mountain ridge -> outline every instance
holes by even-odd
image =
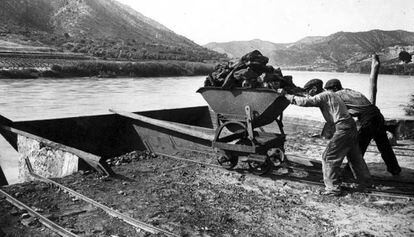
[[[378,30],[374,30],[361,32],[346,32],[342,31],[326,36],[312,36],[304,38],[292,43],[280,44],[269,42],[266,45],[278,45],[274,47],[261,48],[263,54],[269,57],[269,62],[275,65],[287,68],[310,70],[349,71],[355,72],[361,69],[371,57],[373,53],[379,54],[384,64],[394,63],[398,57],[398,53],[404,50],[412,54],[414,51],[414,32],[410,32],[401,30],[388,31]],[[213,48],[211,43],[204,46],[213,50],[220,49],[220,53],[225,53],[233,55],[233,50],[237,50],[239,55],[249,52],[250,48],[245,46],[258,44],[256,39],[253,44],[252,41],[243,41],[242,44],[235,42],[216,43]]]
[[[226,53],[230,57],[239,58],[248,52],[256,49],[262,52],[266,52],[272,50],[285,48],[285,46],[290,44],[275,43],[258,39],[254,39],[249,41],[233,41],[220,43],[218,42],[212,42],[203,46],[221,53]],[[241,46],[244,50],[239,50]],[[230,47],[230,50],[225,49]]]

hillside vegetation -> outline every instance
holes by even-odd
[[[28,46],[48,47],[52,50],[79,53],[104,59],[129,60],[177,60],[194,61],[217,60],[224,57],[223,55],[200,46],[185,37],[176,34],[164,26],[132,9],[113,0],[1,0],[0,19],[2,23],[0,27],[0,40],[17,43]]]
[[[414,54],[414,33],[400,30],[392,31],[373,30],[365,32],[340,32],[324,37],[320,36],[312,37],[307,37],[294,43],[286,44],[279,44],[257,40],[238,42],[216,43],[210,43],[204,46],[217,51],[232,56],[249,52],[252,46],[263,45],[260,49],[263,54],[269,57],[270,63],[285,68],[304,70],[321,70],[336,71],[359,72],[367,72],[367,66],[370,62],[371,55],[375,53],[379,54],[383,65],[382,69],[384,73],[409,74],[414,74],[414,66],[411,64],[404,65],[399,65],[398,55],[402,50]]]

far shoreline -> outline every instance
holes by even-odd
[[[141,61],[137,62],[125,61],[88,60],[81,60],[83,61],[72,62],[69,64],[56,64],[40,69],[38,68],[22,67],[0,70],[0,79],[26,79],[49,78],[61,78],[84,77],[114,78],[115,77],[152,77],[175,76],[200,76],[210,74],[214,69],[216,63],[212,63],[185,61]]]
[[[20,59],[28,62],[20,63],[14,67],[0,67],[0,79],[26,79],[49,78],[97,77],[99,78],[152,77],[183,76],[205,76],[214,71],[215,66],[219,63],[215,61],[207,62],[168,60],[134,61],[127,61],[105,60],[99,59],[61,60],[57,59],[54,63],[50,63],[47,65],[40,66],[30,61],[30,58],[22,58]],[[323,72],[340,73],[347,73],[368,74],[371,72],[362,68],[358,71],[346,71],[329,68],[319,68],[301,67],[279,66],[283,71]],[[411,64],[407,65],[394,65],[382,66],[380,70],[380,74],[387,75],[414,76],[414,70],[404,70],[407,68],[411,68]]]

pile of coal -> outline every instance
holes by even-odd
[[[230,89],[235,87],[250,88],[266,88],[275,89],[283,88],[289,93],[300,93],[302,90],[293,83],[292,76],[284,76],[279,68],[275,68],[271,65],[267,65],[269,59],[261,54],[259,50],[254,50],[234,62],[231,61],[218,64],[215,68],[215,71],[208,75],[204,83],[204,86],[209,87],[220,87],[226,89]]]
[[[134,152],[127,153],[123,155],[116,157],[110,158],[106,160],[106,163],[111,166],[117,166],[130,163],[134,161],[138,161],[142,160],[151,159],[157,157],[157,155],[149,151],[132,151]]]

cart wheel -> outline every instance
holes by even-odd
[[[225,153],[227,154],[221,155],[221,156],[217,158],[218,163],[224,168],[230,170],[234,168],[237,165],[238,161],[238,157],[230,154]]]
[[[256,162],[252,161],[248,162],[250,169],[251,172],[256,175],[263,175],[267,173],[271,168],[272,163],[271,162],[269,158],[266,158],[265,162],[264,163]]]
[[[274,166],[277,167],[281,165],[285,160],[285,155],[282,149],[278,148],[273,148],[268,150],[267,154]]]

